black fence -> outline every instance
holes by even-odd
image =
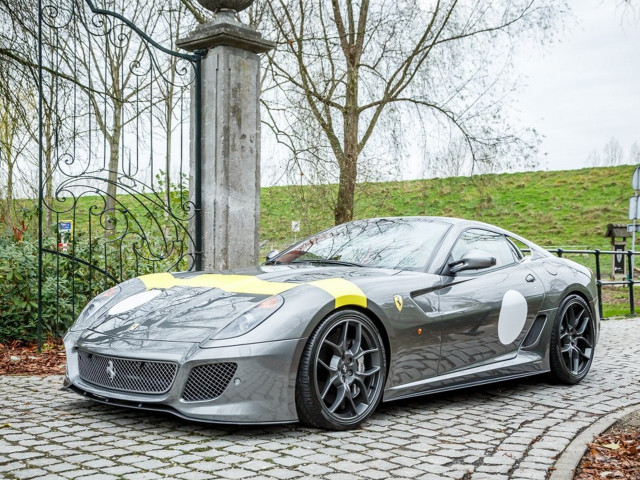
[[[549,252],[556,254],[559,258],[568,255],[574,255],[593,256],[595,263],[595,270],[598,295],[598,306],[600,317],[603,318],[603,303],[602,286],[614,286],[623,285],[627,287],[628,293],[629,315],[635,315],[634,292],[634,285],[640,283],[640,281],[634,280],[632,273],[634,270],[634,257],[640,254],[639,252],[629,250],[625,251],[604,251],[596,249],[594,250],[567,250],[560,248],[555,249],[548,249]],[[624,280],[603,280],[602,265],[602,257],[605,256],[612,261],[613,256],[623,256],[626,263],[626,274]]]

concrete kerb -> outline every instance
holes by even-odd
[[[575,474],[575,470],[587,449],[587,444],[593,441],[594,438],[604,432],[616,422],[639,409],[640,411],[640,403],[635,403],[607,415],[598,420],[573,439],[554,464],[549,480],[572,480]]]

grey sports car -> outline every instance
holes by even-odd
[[[548,372],[561,382],[573,384],[584,378],[590,367],[599,333],[596,284],[588,268],[550,254],[516,234],[482,223],[436,216],[360,220],[334,227],[306,239],[280,253],[274,252],[263,265],[253,271],[213,273],[158,273],[129,280],[97,296],[88,304],[65,337],[67,357],[66,387],[93,400],[126,407],[169,412],[188,419],[211,422],[264,424],[302,421],[314,427],[341,430],[357,427],[370,416],[380,402]]]

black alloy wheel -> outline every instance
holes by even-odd
[[[356,428],[370,416],[381,400],[386,373],[386,360],[384,343],[376,326],[365,314],[352,310],[342,310],[333,313],[320,323],[310,338],[303,353],[298,373],[296,402],[300,419],[311,426],[332,430],[344,430]]]
[[[577,295],[570,295],[562,302],[555,320],[551,340],[551,353],[550,357],[552,374],[563,383],[575,384],[581,381],[589,371],[593,358],[595,342],[595,331],[590,308],[583,298]]]

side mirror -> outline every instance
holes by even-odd
[[[266,261],[268,262],[274,259],[280,252],[279,250],[273,250],[266,254]]]
[[[497,262],[495,257],[490,256],[489,254],[481,250],[472,250],[464,254],[460,260],[448,264],[450,273],[453,274],[466,270],[471,270],[487,268],[495,266]]]

